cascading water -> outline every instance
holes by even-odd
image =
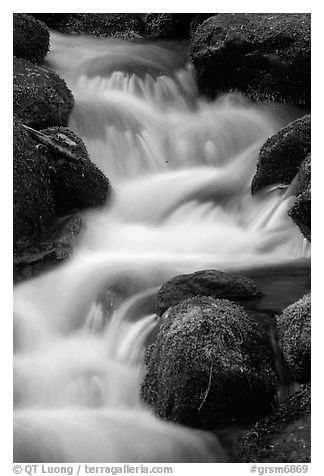
[[[141,401],[139,389],[143,371],[144,350],[155,330],[154,299],[157,288],[163,281],[177,274],[208,268],[235,270],[288,262],[293,263],[309,257],[309,247],[286,213],[294,199],[277,188],[252,197],[250,193],[250,182],[254,172],[259,148],[267,138],[296,116],[296,112],[277,105],[270,106],[251,104],[237,95],[227,95],[213,102],[204,101],[197,93],[193,72],[179,46],[161,43],[153,44],[61,35],[52,33],[49,64],[65,78],[75,97],[75,104],[69,126],[83,138],[92,159],[109,177],[115,191],[105,208],[85,214],[87,228],[72,259],[51,272],[15,286],[14,353],[14,459],[18,462],[200,462],[226,461],[226,457],[216,438],[208,433],[192,430],[158,420]]]

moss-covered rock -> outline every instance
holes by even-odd
[[[300,166],[303,161],[310,151],[311,145],[311,115],[306,115],[292,122],[278,132],[267,140],[260,150],[256,173],[253,178],[251,186],[252,194],[257,192],[266,186],[273,184],[290,184],[298,172]]]
[[[310,242],[311,240],[311,156],[310,153],[302,163],[299,169],[298,176],[299,193],[294,202],[292,207],[288,212],[290,216],[300,229],[304,237]]]
[[[145,15],[146,34],[151,38],[168,39],[179,39],[188,37],[189,33],[190,24],[195,14],[185,13],[149,13]]]
[[[47,158],[43,151],[37,145],[25,130],[19,120],[14,119],[13,142],[13,229],[14,251],[15,253],[25,248],[36,241],[41,235],[51,219],[54,215],[55,209],[54,196],[50,181],[50,177]]]
[[[37,20],[29,15],[18,13],[13,13],[13,52],[15,57],[38,63],[42,63],[49,49],[49,33],[47,28],[43,22]]]
[[[189,33],[190,38],[192,38],[198,28],[204,21],[213,16],[217,15],[217,13],[198,13],[200,14],[195,14],[192,19],[190,24]]]
[[[110,193],[110,184],[107,178],[90,159],[85,146],[81,138],[76,134],[67,128],[61,127],[44,129],[41,132],[53,140],[59,146],[63,147],[74,155],[78,159],[76,161],[70,160],[63,155],[52,150],[48,150],[51,158],[51,181],[54,192],[56,211],[59,215],[71,213],[104,204]]]
[[[158,333],[154,342],[146,351],[146,373],[142,387],[142,394],[144,399],[160,417],[194,427],[211,428],[223,423],[235,420],[242,420],[266,414],[269,410],[276,390],[276,376],[273,366],[271,349],[264,328],[247,315],[243,308],[226,300],[216,300],[210,297],[202,297],[189,299],[171,308],[162,316]]]
[[[18,255],[14,256],[14,260],[13,275],[15,283],[34,277],[45,271],[49,271],[54,266],[56,266],[71,256],[78,239],[85,225],[81,217],[77,215],[67,216],[68,217],[59,218],[53,221],[37,243],[25,249]]]
[[[303,385],[299,391],[291,396],[284,402],[280,406],[274,415],[265,418],[260,421],[247,433],[241,438],[237,446],[237,460],[241,462],[250,463],[305,463],[310,462],[311,456],[311,424],[310,420],[311,402],[311,390],[310,385]]]
[[[214,97],[220,92],[232,90],[240,90],[253,99],[282,101],[297,104],[310,105],[310,38],[310,14],[304,14],[270,13],[254,14],[234,14],[227,13],[214,16],[202,23],[195,33],[190,44],[189,52],[196,70],[199,90],[210,97]]]
[[[257,297],[262,294],[257,288],[251,279],[243,276],[229,274],[212,269],[195,272],[191,274],[175,276],[163,284],[158,293],[157,298],[156,313],[161,316],[168,308],[176,305],[180,302],[195,296],[210,296],[214,298],[226,298],[231,300]]]
[[[70,13],[50,14],[43,13],[39,14],[32,14],[44,22],[49,28],[56,29],[63,32],[80,34],[81,33],[99,37],[115,37],[126,38],[141,37],[144,32],[144,26],[143,15],[136,13]]]
[[[277,318],[277,322],[279,341],[289,373],[294,380],[300,383],[309,383],[311,376],[311,296],[309,293],[295,303],[287,307]]]
[[[13,97],[13,104],[14,114],[25,124],[37,129],[53,126],[67,126],[68,122],[68,118],[73,106],[73,97],[65,82],[54,72],[43,66],[39,66],[20,59],[14,58],[14,74]]]

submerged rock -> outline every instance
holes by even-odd
[[[262,294],[255,285],[252,279],[242,276],[229,274],[213,269],[198,271],[191,274],[175,276],[163,284],[158,293],[157,298],[156,313],[161,316],[169,307],[177,305],[180,302],[192,297],[205,296],[210,296],[214,298],[226,298],[231,300],[257,297]]]
[[[144,32],[144,22],[141,14],[135,13],[61,13],[57,14],[45,13],[32,14],[40,19],[50,28],[56,29],[63,32],[70,33],[83,33],[100,37],[119,37],[124,38],[141,37]]]
[[[262,147],[259,154],[257,169],[251,184],[252,194],[254,194],[266,186],[274,184],[290,184],[296,175],[302,162],[309,153],[311,146],[311,115],[306,115],[292,122],[268,139]]]
[[[41,131],[45,135],[74,155],[77,160],[70,160],[63,155],[51,150],[49,152],[51,159],[51,181],[54,191],[56,211],[60,215],[98,206],[103,205],[109,196],[110,192],[110,185],[108,179],[90,159],[85,145],[79,136],[67,128],[60,127],[46,129]]]
[[[310,385],[304,385],[298,392],[292,395],[284,402],[279,407],[275,414],[265,418],[260,421],[247,433],[241,438],[237,446],[237,457],[238,461],[248,463],[305,463],[310,462],[311,456],[311,423],[310,419],[311,405],[311,389]]]
[[[265,101],[272,100],[287,102],[294,104],[310,105],[310,66],[311,62],[310,53],[311,43],[310,15],[297,13],[269,13],[221,13],[205,21],[194,33],[189,48],[189,52],[196,70],[199,89],[203,93],[213,98],[220,92],[227,92],[231,90],[240,90],[252,98]]]
[[[50,269],[71,256],[78,239],[85,225],[81,217],[76,215],[66,217],[57,219],[51,225],[45,233],[41,240],[36,244],[25,249],[19,255],[14,257],[14,266],[13,270],[14,282],[16,283],[22,280],[37,276],[39,274]]]
[[[154,342],[146,351],[146,373],[142,387],[142,394],[145,401],[152,406],[156,414],[162,418],[195,427],[212,428],[222,423],[237,420],[242,420],[266,414],[270,409],[276,389],[276,376],[273,366],[271,348],[263,327],[248,316],[242,307],[225,300],[217,300],[210,297],[202,297],[189,299],[171,308],[162,316],[159,330]]]
[[[300,229],[304,237],[310,242],[311,240],[311,156],[310,153],[302,163],[299,169],[298,176],[299,193],[294,202],[292,207],[289,211],[290,216]]]
[[[39,129],[51,126],[66,126],[68,123],[68,118],[73,106],[73,97],[64,80],[59,77],[56,73],[43,66],[39,66],[20,59],[14,58],[14,65],[13,106],[14,112],[24,124]]]
[[[195,14],[187,13],[147,13],[145,17],[146,34],[151,38],[167,39],[171,39],[188,38],[189,32],[190,24]]]
[[[308,294],[295,303],[287,307],[281,315],[277,316],[277,322],[279,342],[282,349],[284,359],[287,365],[289,373],[294,380],[300,383],[306,383],[310,382],[311,376],[311,294]]]
[[[23,127],[20,121],[15,118],[13,126],[13,234],[14,252],[24,249],[39,238],[55,213],[55,207],[54,194],[51,185],[47,158],[43,150],[39,148]]]
[[[20,13],[13,13],[13,54],[18,58],[24,59],[31,62],[42,63],[49,49],[49,32],[44,23],[33,18],[32,16]]]

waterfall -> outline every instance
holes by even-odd
[[[287,214],[294,198],[274,187],[252,197],[250,191],[250,183],[255,170],[259,149],[266,139],[298,114],[285,106],[252,104],[236,94],[225,95],[212,102],[199,97],[192,67],[186,60],[181,46],[166,42],[146,43],[107,39],[95,39],[52,33],[48,62],[67,82],[75,97],[75,105],[70,118],[70,128],[82,137],[92,159],[111,180],[114,190],[113,198],[103,208],[85,213],[86,229],[72,258],[52,271],[17,285],[14,291],[14,460],[20,462],[225,462],[226,456],[216,437],[210,433],[186,428],[157,419],[140,399],[139,389],[144,370],[143,359],[145,348],[153,338],[157,323],[154,307],[156,291],[163,281],[175,275],[210,268],[227,270],[293,262],[310,257],[310,248]]]

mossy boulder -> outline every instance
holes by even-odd
[[[189,34],[190,38],[192,38],[198,28],[204,21],[213,16],[218,15],[215,13],[199,13],[194,15],[190,23]]]
[[[306,115],[290,123],[274,135],[267,140],[260,150],[256,173],[253,178],[251,186],[252,194],[254,194],[266,186],[274,184],[290,184],[298,172],[301,164],[309,153],[311,148],[311,115]]]
[[[311,294],[307,294],[301,299],[295,303],[287,307],[277,318],[277,322],[279,341],[289,374],[297,382],[302,383],[306,383],[310,382],[311,376]]]
[[[311,461],[311,423],[310,419],[311,405],[311,389],[310,385],[303,385],[299,391],[292,395],[284,402],[279,407],[275,414],[267,417],[256,423],[254,427],[241,438],[238,443],[236,449],[238,461],[246,463],[307,463]]]
[[[146,35],[151,38],[160,39],[179,39],[188,37],[189,33],[190,24],[195,14],[185,13],[147,13],[145,17]]]
[[[67,128],[63,127],[55,127],[40,131],[55,142],[59,146],[61,146],[75,156],[76,160],[70,160],[62,154],[58,153],[51,149],[48,151],[51,158],[51,181],[54,192],[56,212],[61,215],[103,205],[109,196],[111,190],[109,180],[90,159],[86,148],[81,138],[76,134]]]
[[[50,14],[43,13],[34,15],[40,19],[50,28],[59,30],[67,33],[86,34],[98,37],[111,37],[130,38],[143,36],[144,30],[144,22],[141,14],[135,13],[70,13]]]
[[[311,156],[310,153],[302,163],[299,169],[298,176],[299,193],[296,198],[291,209],[288,212],[290,216],[300,229],[304,237],[310,242],[311,240]]]
[[[37,129],[53,126],[67,126],[69,115],[73,106],[73,97],[64,80],[59,77],[56,73],[43,66],[39,66],[20,59],[14,58],[13,70],[14,74],[13,97],[13,106],[14,114],[25,124]]]
[[[163,284],[157,295],[156,313],[161,316],[168,308],[176,305],[180,302],[195,296],[210,296],[214,298],[226,298],[231,300],[252,298],[260,296],[261,292],[257,288],[251,279],[243,276],[229,274],[213,269],[198,271],[191,274],[175,276]]]
[[[273,100],[306,106],[310,106],[311,40],[310,14],[298,13],[257,13],[221,13],[205,21],[196,29],[189,46],[189,53],[197,73],[197,80],[200,91],[213,99],[218,93],[233,90],[240,90],[253,99],[265,101]]]
[[[13,232],[14,252],[20,251],[36,241],[41,235],[55,213],[55,205],[53,189],[51,188],[48,160],[41,147],[40,149],[23,127],[20,121],[15,119],[13,125]]]
[[[31,62],[42,63],[49,49],[49,32],[45,24],[29,15],[18,13],[13,13],[13,54],[18,58],[24,59]]]
[[[201,297],[188,299],[175,306],[168,309],[161,319],[159,328],[155,341],[148,347],[146,355],[146,372],[142,387],[143,399],[151,406],[159,417],[193,427],[210,428],[235,420],[244,420],[266,414],[270,411],[276,388],[277,378],[273,367],[272,352],[264,328],[248,315],[242,307],[227,300],[220,300],[209,297]]]

